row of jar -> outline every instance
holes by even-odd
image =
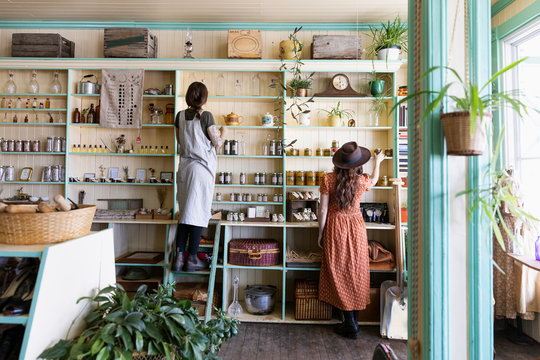
[[[253,185],[265,185],[269,184],[274,185],[283,185],[283,173],[274,173],[258,172],[253,174]],[[218,184],[233,184],[233,177],[232,172],[218,172]],[[244,172],[240,172],[239,177],[239,185],[246,185],[248,182],[248,174]]]
[[[0,138],[0,148],[1,152],[41,152],[41,144],[40,140],[9,140]],[[46,146],[45,152],[66,152],[66,141],[65,137],[47,137]]]
[[[7,109],[50,109],[51,103],[49,97],[43,102],[38,102],[37,98],[34,97],[32,101],[28,97],[24,103],[19,96],[15,102],[10,99],[6,99],[4,96],[0,101],[0,108]]]
[[[225,140],[223,146],[222,155],[246,155],[246,144],[244,140],[237,140],[233,139],[231,140]],[[281,156],[283,153],[283,146],[281,141],[277,140],[271,140],[262,143],[261,155],[268,156]]]
[[[250,193],[229,193],[229,201],[234,202],[270,202],[268,201],[277,202],[283,202],[283,195],[278,193],[272,195],[264,194],[259,194],[255,195]],[[216,192],[216,201],[223,201],[223,194],[220,192]]]
[[[18,177],[16,177],[15,170],[14,166],[10,165],[4,165],[0,167],[0,182],[25,181],[30,181],[32,176],[33,169],[30,167],[26,167],[21,169]],[[52,165],[43,167],[41,174],[40,182],[59,182],[64,181],[65,177],[65,167],[62,165]]]
[[[321,183],[324,176],[326,172],[324,171],[286,171],[286,185],[296,185],[315,186],[319,186]]]

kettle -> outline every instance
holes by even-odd
[[[278,117],[273,115],[268,112],[262,116],[261,121],[261,125],[270,127],[274,126],[274,120],[277,119],[278,119]]]
[[[83,76],[78,84],[77,93],[80,94],[99,94],[100,90],[100,85],[98,84],[98,80],[96,76],[92,74],[88,74]],[[91,78],[93,77],[95,78],[95,82],[88,80],[85,81],[85,79]]]
[[[223,115],[224,120],[226,124],[226,125],[233,126],[237,126],[241,124],[243,120],[242,121],[239,119],[243,119],[243,116],[238,115],[233,112],[231,112],[231,113],[227,115]]]

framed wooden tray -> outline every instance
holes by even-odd
[[[116,259],[116,263],[140,263],[155,264],[159,262],[165,258],[163,252],[138,251],[134,251]]]

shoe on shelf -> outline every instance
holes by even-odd
[[[6,303],[3,309],[3,314],[6,316],[16,316],[28,314],[30,308],[34,293],[34,289],[29,293],[25,296],[21,298],[11,298],[11,300]]]
[[[4,360],[18,359],[24,335],[25,328],[21,324],[11,328],[4,331],[0,340],[0,359]]]
[[[1,310],[9,300],[13,298],[19,298],[23,296],[27,291],[25,291],[26,287],[25,283],[26,283],[30,276],[32,275],[31,272],[23,270],[16,275],[14,279],[10,282],[5,291],[0,298],[0,308]],[[35,277],[33,282],[35,283]]]
[[[200,271],[207,270],[209,266],[208,263],[198,258],[196,254],[192,255],[188,255],[188,259],[186,264],[185,267],[185,271],[188,272]]]
[[[176,257],[175,261],[172,267],[172,271],[175,272],[181,272],[184,266],[184,254],[178,250],[177,249]]]

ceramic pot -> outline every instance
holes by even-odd
[[[300,113],[299,116],[299,124],[303,126],[309,126],[310,124],[311,118],[311,114],[309,113]]]
[[[381,95],[382,94],[384,90],[384,86],[385,82],[382,80],[373,80],[375,81],[370,81],[369,84],[371,94],[376,97]]]
[[[293,40],[285,40],[280,42],[280,58],[286,60],[291,60],[295,59],[295,52],[293,51],[295,43]],[[297,51],[298,57],[301,58],[301,51]],[[296,47],[299,48],[299,43],[297,43]]]
[[[296,96],[299,97],[307,97],[307,91],[309,90],[305,89],[297,89],[296,92]]]
[[[399,60],[399,57],[401,53],[401,47],[397,45],[392,45],[392,46],[379,49],[376,54],[378,60],[392,61]]]
[[[242,121],[243,117],[236,114],[233,112],[231,112],[231,113],[227,115],[223,115],[224,120],[226,124],[226,125],[233,126],[237,126],[241,124],[243,120]]]
[[[329,116],[327,120],[328,122],[328,126],[333,127],[337,127],[342,126],[342,121],[340,117],[335,115],[333,116]]]

